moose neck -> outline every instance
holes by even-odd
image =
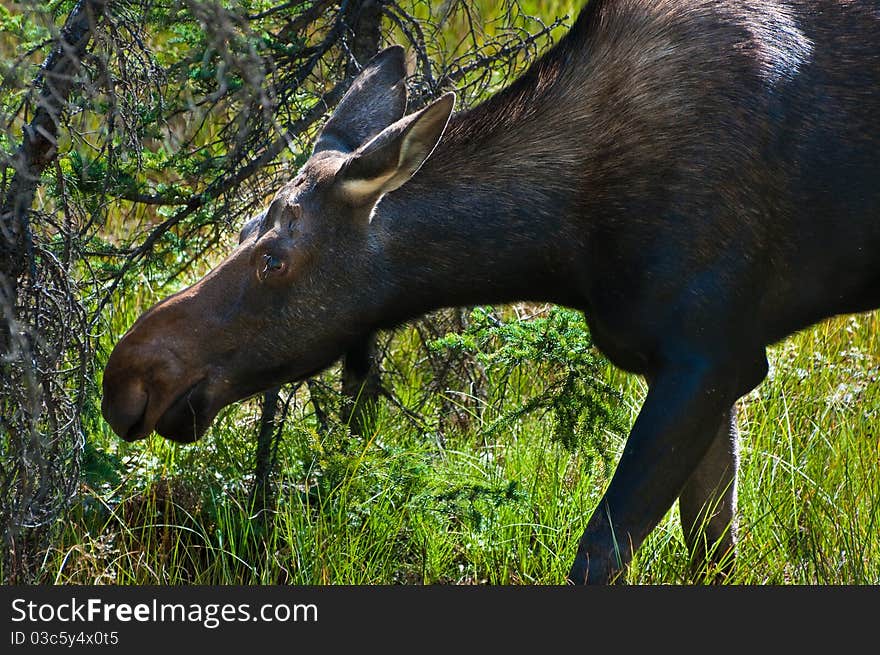
[[[569,219],[583,181],[573,179],[573,173],[583,169],[572,160],[571,150],[545,127],[537,112],[509,112],[510,98],[497,98],[466,113],[455,115],[438,147],[412,179],[380,201],[373,218],[378,270],[375,274],[387,282],[382,322],[397,323],[442,307],[498,303],[523,300],[575,304],[572,276],[578,274],[574,265],[586,239],[582,229],[578,235]]]

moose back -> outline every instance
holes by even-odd
[[[104,373],[103,415],[120,438],[134,441],[155,432],[186,443],[201,437],[222,407],[266,389],[313,375],[362,343],[367,336],[441,307],[528,300],[556,303],[583,310],[596,344],[615,365],[646,377],[650,388],[604,496],[587,523],[569,574],[570,583],[603,583],[614,579],[677,498],[685,539],[697,560],[729,560],[736,544],[737,399],[760,383],[767,372],[765,347],[825,317],[880,307],[880,2],[873,0],[590,0],[566,35],[509,87],[469,111],[453,114],[454,94],[407,114],[404,50],[393,45],[369,61],[324,126],[309,160],[260,215],[244,227],[239,245],[202,280],[146,311],[116,345]]]

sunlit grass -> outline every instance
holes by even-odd
[[[614,467],[569,452],[548,437],[552,427],[536,416],[489,436],[480,431],[479,411],[471,424],[439,436],[418,427],[392,404],[383,403],[371,434],[355,438],[341,425],[322,435],[309,417],[305,394],[286,428],[280,451],[277,503],[271,509],[256,510],[249,499],[258,405],[248,402],[225,413],[206,438],[194,446],[175,446],[155,436],[137,445],[122,444],[105,430],[90,435],[93,449],[116,462],[122,476],[83,488],[54,549],[46,555],[44,579],[60,583],[171,584],[365,584],[390,583],[542,584],[563,582],[580,535]],[[728,584],[877,584],[880,580],[880,444],[877,427],[880,410],[880,313],[834,319],[790,338],[770,351],[771,370],[764,384],[740,401],[741,449],[739,558]],[[633,563],[630,582],[675,584],[693,582],[675,508],[650,536]],[[642,380],[610,371],[625,395],[623,400],[633,419],[646,390]],[[415,341],[403,335],[399,342],[414,348]]]

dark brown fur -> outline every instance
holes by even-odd
[[[679,496],[687,541],[698,558],[734,550],[737,449],[734,403],[766,374],[765,346],[830,315],[880,307],[880,5],[875,1],[815,0],[592,0],[564,39],[509,88],[472,110],[452,117],[449,97],[406,117],[402,102],[403,52],[395,47],[380,54],[331,118],[310,160],[260,217],[244,228],[240,246],[205,279],[147,312],[120,341],[105,370],[104,414],[121,437],[139,439],[153,431],[184,442],[200,437],[222,405],[325,368],[376,329],[391,327],[437,307],[523,300],[552,301],[584,310],[597,343],[614,364],[649,378],[650,390],[605,496],[588,524],[570,574],[571,582],[606,582],[622,570],[646,535]]]

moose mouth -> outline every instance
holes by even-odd
[[[148,397],[137,419],[123,432],[117,423],[113,428],[125,440],[131,442],[143,439],[150,435],[154,430],[165,438],[182,443],[191,443],[204,434],[217,412],[210,410],[206,391],[208,386],[205,378],[201,378],[175,397],[154,423],[147,418],[150,413],[150,405]]]
[[[190,443],[200,438],[207,430],[216,415],[216,410],[211,410],[207,392],[208,385],[206,379],[202,377],[176,397],[155,423],[155,431],[164,438],[181,443]]]
[[[160,395],[139,384],[133,386],[115,383],[105,374],[105,386],[102,413],[115,432],[125,441],[132,442],[147,438],[154,431],[164,438],[183,444],[193,443],[207,432],[220,410],[231,403],[251,397],[269,388],[280,385],[289,380],[289,376],[277,371],[275,376],[260,374],[258,383],[252,379],[246,386],[235,388],[210,383],[208,376],[204,374],[169,401],[163,402]],[[306,379],[320,372],[326,366],[317,366],[308,369],[306,374],[294,376],[294,380]]]

